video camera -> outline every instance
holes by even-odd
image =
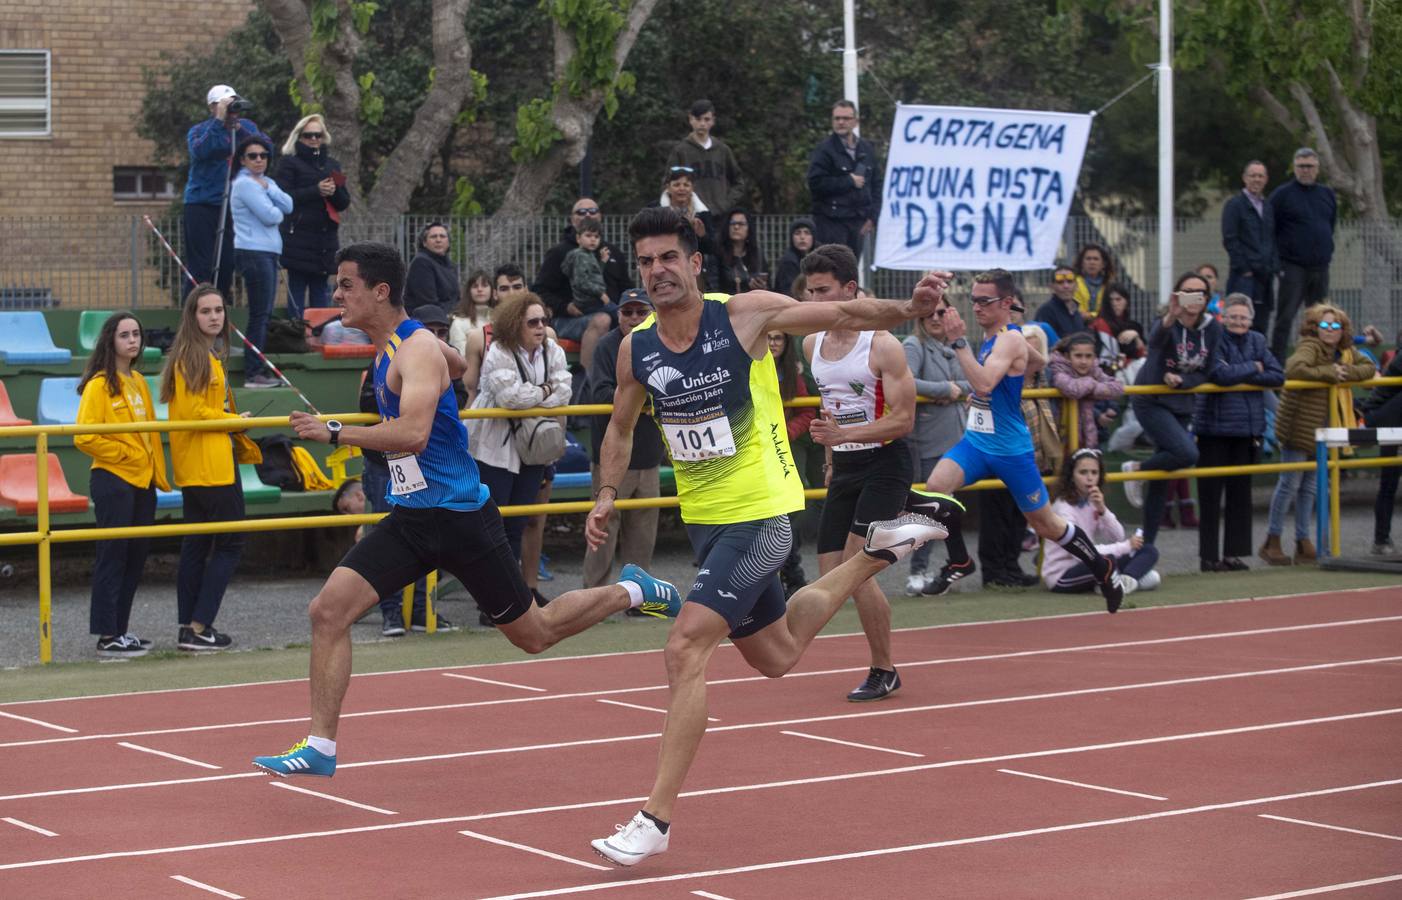
[[[235,96],[230,101],[226,108],[226,112],[242,117],[246,117],[254,108],[253,102],[239,96]]]

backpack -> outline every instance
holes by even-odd
[[[266,352],[281,353],[307,353],[309,349],[306,339],[306,323],[299,319],[289,319],[269,318],[267,332],[262,349]]]
[[[511,434],[522,465],[549,465],[560,459],[566,450],[565,429],[559,417],[538,416],[516,419],[509,419]],[[524,382],[531,383],[518,354],[513,351],[508,351],[515,362]],[[542,348],[545,355],[545,379],[549,381],[549,342]]]
[[[256,464],[255,468],[259,477],[265,484],[289,491],[304,491],[302,479],[293,460],[293,443],[286,435],[275,435],[255,440],[264,456],[262,462]]]

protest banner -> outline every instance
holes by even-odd
[[[1052,267],[1077,182],[1090,127],[1090,115],[1017,110],[903,105],[896,108],[874,258],[876,267],[905,270],[943,269],[978,270],[999,267],[1014,271]]]

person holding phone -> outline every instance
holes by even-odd
[[[304,309],[330,306],[328,278],[335,270],[335,255],[339,247],[339,217],[351,204],[340,162],[329,155],[331,137],[322,115],[312,114],[301,119],[283,144],[275,178],[278,185],[293,200],[293,210],[279,225],[283,240],[281,265],[287,272],[288,295],[287,306],[289,318],[302,318]]]
[[[1136,379],[1136,385],[1163,385],[1183,391],[1207,383],[1211,357],[1222,336],[1222,326],[1205,312],[1209,285],[1201,275],[1189,271],[1178,278],[1162,320],[1154,325],[1148,340],[1148,356]],[[1190,427],[1195,406],[1193,395],[1176,394],[1135,395],[1130,403],[1137,418],[1157,450],[1144,462],[1130,461],[1121,464],[1121,471],[1171,470],[1195,466],[1200,455]],[[1152,480],[1146,489],[1142,481],[1124,481],[1126,497],[1133,506],[1143,507],[1144,542],[1153,544],[1162,521],[1168,481]]]
[[[744,208],[736,207],[725,216],[725,233],[718,238],[720,270],[720,291],[733,295],[755,290],[768,290],[768,263],[758,246],[756,231],[751,213]]]

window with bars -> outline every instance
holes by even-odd
[[[113,197],[115,201],[145,201],[173,199],[175,195],[174,174],[167,170],[150,167],[114,167],[113,172]]]
[[[48,136],[51,130],[50,52],[41,50],[0,50],[0,138]]]

